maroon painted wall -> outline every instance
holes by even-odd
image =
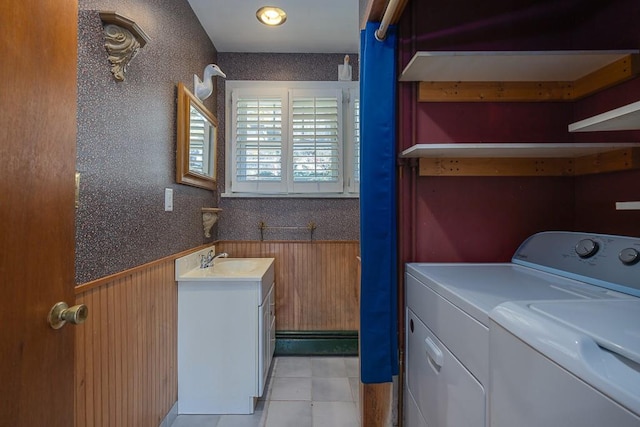
[[[401,257],[402,261],[445,262],[491,262],[508,261],[517,247],[528,235],[545,230],[577,230],[634,235],[640,235],[640,218],[637,212],[616,212],[614,201],[640,199],[640,172],[622,172],[573,178],[504,177],[413,177],[404,171],[400,179]],[[491,2],[454,0],[447,2],[411,1],[400,23],[399,62],[400,71],[417,50],[545,50],[608,49],[637,49],[639,39],[634,23],[640,18],[640,2],[625,0],[607,2],[587,0],[557,1],[499,0]],[[636,79],[574,103],[417,103],[415,99],[416,83],[401,83],[399,93],[400,110],[399,152],[416,143],[485,142],[587,142],[640,141],[640,132],[608,132],[571,134],[566,130],[569,123],[640,99],[640,79]]]
[[[575,179],[575,218],[574,225],[575,229],[588,231],[635,236],[640,236],[640,211],[616,211],[615,206],[615,201],[640,201],[640,171],[621,172],[584,176]],[[604,91],[574,104],[574,121],[580,120],[593,115],[640,100],[640,78],[635,78],[627,83]],[[636,142],[640,141],[640,131],[612,131],[608,132],[587,132],[574,134],[574,140],[582,142]]]

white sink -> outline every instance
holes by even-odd
[[[255,259],[244,259],[224,258],[214,260],[214,265],[210,269],[217,273],[235,275],[249,273],[260,267],[260,260],[256,261]]]
[[[176,280],[179,282],[192,281],[241,281],[262,279],[269,269],[274,260],[273,258],[220,258],[215,260],[214,266],[202,269],[198,266],[189,270],[181,272],[176,271]]]

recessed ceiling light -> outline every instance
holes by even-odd
[[[275,26],[282,25],[286,20],[287,16],[284,10],[280,8],[271,6],[264,6],[259,9],[256,13],[257,19],[262,23],[269,26]]]

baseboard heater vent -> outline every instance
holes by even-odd
[[[358,331],[276,331],[275,356],[307,356],[311,355],[340,356],[358,356]]]

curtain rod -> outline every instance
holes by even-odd
[[[400,4],[402,0],[390,0],[385,11],[379,28],[375,33],[375,38],[379,41],[383,41],[386,37],[388,28],[393,18],[396,13],[396,10]]]

